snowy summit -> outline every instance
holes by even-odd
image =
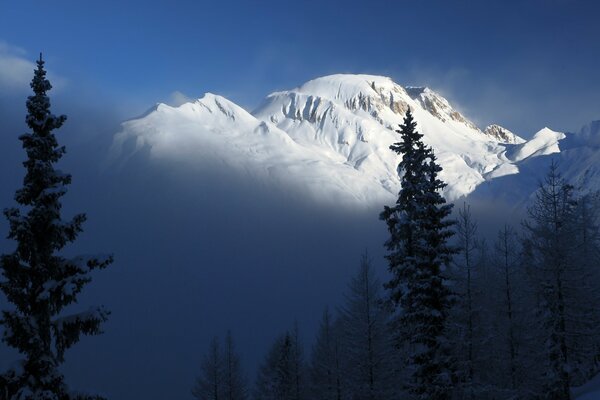
[[[395,131],[402,122],[407,110],[411,109],[426,143],[433,148],[443,169],[441,176],[448,184],[444,194],[451,200],[470,194],[482,183],[498,177],[519,173],[519,165],[523,160],[560,151],[558,144],[566,135],[544,128],[528,141],[496,124],[482,130],[459,112],[442,96],[427,87],[404,87],[383,76],[339,74],[314,79],[296,88],[268,95],[257,109],[250,113],[223,97],[207,93],[203,98],[175,107],[160,104],[142,117],[125,122],[114,140],[112,154],[121,160],[142,149],[147,149],[150,159],[185,161],[198,166],[216,162],[238,173],[248,174],[264,183],[277,185],[301,192],[318,201],[333,201],[356,206],[381,205],[394,197],[399,189],[399,178],[396,170],[399,159],[388,147],[400,138]]]

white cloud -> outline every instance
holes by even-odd
[[[183,104],[193,101],[193,99],[183,93],[179,91],[175,91],[170,94],[169,103],[171,106],[175,106],[177,107]]]
[[[25,58],[25,50],[11,46],[4,42],[0,42],[0,89],[7,90],[12,90],[22,88],[27,88],[33,72],[35,64]]]
[[[23,49],[9,44],[0,40],[0,91],[5,92],[25,92],[30,90],[29,84],[33,76],[33,72],[36,67],[34,60],[38,57],[31,56]],[[50,70],[48,73],[48,78],[52,83],[53,89],[58,90],[67,85],[67,81],[64,77],[57,76]]]

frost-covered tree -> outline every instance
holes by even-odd
[[[107,318],[109,312],[101,307],[91,308],[87,311],[72,315],[64,315],[64,308],[75,303],[84,286],[91,281],[91,271],[104,268],[113,260],[109,257],[96,257],[80,256],[73,258],[66,258],[60,255],[61,250],[76,239],[86,218],[84,214],[76,215],[72,220],[64,221],[61,215],[61,199],[65,194],[71,181],[71,176],[56,169],[55,165],[65,153],[65,148],[59,145],[53,131],[61,127],[67,117],[53,115],[50,110],[50,101],[47,95],[52,86],[47,79],[41,54],[31,84],[34,94],[28,98],[26,123],[31,130],[19,137],[28,157],[24,163],[26,170],[22,188],[16,191],[15,198],[20,207],[6,209],[4,213],[9,222],[10,228],[8,237],[16,242],[16,250],[0,257],[0,269],[3,277],[0,288],[13,307],[3,311],[0,322],[4,327],[3,342],[19,351],[24,358],[0,378],[0,399],[5,400],[43,399],[47,400],[94,399],[99,397],[74,393],[69,390],[59,369],[66,351],[80,340],[81,335],[95,335],[101,333],[101,325]]]
[[[344,375],[342,371],[342,350],[339,335],[339,327],[334,321],[329,311],[325,310],[321,321],[312,353],[310,366],[311,394],[311,399],[320,400],[341,400],[346,395],[343,386]]]
[[[259,370],[255,388],[254,399],[259,400],[295,400],[295,381],[293,356],[294,352],[293,339],[288,332],[276,339]]]
[[[424,145],[421,134],[416,130],[416,124],[409,109],[400,128],[401,141],[392,145],[391,149],[402,156],[398,169],[401,176],[401,187],[396,204],[392,207],[385,207],[380,216],[387,224],[390,236],[385,244],[388,251],[387,258],[392,279],[385,285],[389,291],[390,299],[397,309],[394,325],[400,344],[407,352],[407,366],[413,375],[407,387],[417,399],[442,400],[450,398],[453,384],[454,372],[447,329],[448,316],[453,297],[446,282],[445,269],[455,251],[447,242],[453,234],[451,227],[453,222],[448,219],[452,206],[446,203],[440,191],[447,185],[437,177],[441,169],[432,150]]]
[[[234,393],[225,393],[225,388],[227,384],[225,382],[225,367],[218,340],[215,336],[211,341],[208,353],[205,356],[201,365],[201,374],[196,380],[195,386],[192,390],[192,395],[199,400],[229,400],[226,396]],[[227,352],[234,350],[231,347]],[[227,360],[233,363],[233,360]]]
[[[382,303],[381,290],[381,282],[376,278],[370,257],[365,253],[361,259],[359,270],[350,283],[345,298],[345,302],[340,311],[340,333],[344,357],[344,374],[351,399],[374,400],[390,398],[397,392],[394,372],[397,367],[395,363],[395,350],[389,326],[389,313]]]

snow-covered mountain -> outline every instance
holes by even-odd
[[[525,140],[504,127],[500,126],[496,124],[493,124],[486,127],[483,132],[487,135],[495,138],[500,141],[504,143],[518,144],[526,142]]]
[[[576,133],[561,133],[545,128],[540,131],[530,140],[521,144],[509,147],[506,153],[507,158],[513,161],[519,170],[518,174],[504,176],[498,179],[491,180],[477,187],[475,191],[470,194],[470,199],[474,201],[501,201],[514,209],[522,209],[533,196],[538,186],[547,172],[551,162],[556,162],[563,177],[581,192],[600,191],[600,121],[595,121],[584,126]]]
[[[366,75],[332,75],[310,81],[295,89],[270,94],[252,114],[222,97],[209,94],[198,100],[175,107],[160,104],[140,118],[124,122],[113,143],[113,157],[123,159],[143,149],[151,159],[185,163],[202,168],[217,166],[248,175],[263,183],[296,190],[320,201],[362,206],[379,205],[393,200],[400,186],[396,169],[399,159],[388,147],[399,139],[395,130],[402,121],[407,109],[411,109],[427,144],[433,147],[443,168],[442,177],[448,184],[445,195],[451,200],[471,193],[484,182],[519,173],[522,164],[540,156],[561,152],[563,140],[574,149],[597,139],[596,125],[568,140],[565,134],[545,128],[527,141],[499,125],[491,125],[483,131],[450,105],[448,101],[431,89],[422,87],[404,87],[385,77]]]

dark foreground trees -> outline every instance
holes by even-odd
[[[296,400],[296,395],[295,362],[294,358],[296,353],[294,349],[294,342],[291,334],[288,332],[278,337],[271,347],[263,363],[260,367],[255,387],[254,398],[258,400]]]
[[[100,397],[74,393],[69,390],[59,369],[60,364],[64,361],[65,351],[78,342],[82,335],[93,335],[101,333],[101,325],[107,318],[109,312],[101,307],[91,308],[87,311],[72,315],[63,315],[65,307],[76,302],[79,294],[91,278],[90,274],[92,270],[104,268],[112,262],[111,257],[95,257],[81,256],[69,259],[61,256],[59,252],[68,244],[74,241],[82,230],[85,214],[80,214],[69,220],[63,220],[61,214],[61,199],[71,181],[71,176],[54,168],[65,152],[65,148],[59,146],[53,131],[61,127],[67,117],[53,115],[50,110],[50,102],[47,93],[51,88],[44,69],[44,62],[40,56],[31,85],[34,94],[27,99],[27,124],[31,131],[19,137],[27,154],[27,159],[24,163],[26,170],[23,187],[16,192],[15,199],[19,207],[4,210],[10,225],[8,237],[16,242],[15,251],[0,258],[0,269],[3,277],[0,288],[13,307],[3,311],[0,322],[4,328],[3,342],[19,351],[24,358],[0,377],[0,399],[43,399],[47,400],[96,399]]]
[[[397,334],[398,344],[404,350],[406,361],[405,367],[411,372],[411,378],[405,384],[416,399],[443,400],[451,398],[454,376],[454,369],[447,326],[453,296],[449,288],[444,271],[456,251],[448,244],[448,240],[453,234],[452,228],[453,222],[448,219],[452,206],[446,203],[440,192],[446,185],[437,177],[441,169],[432,150],[423,144],[422,135],[416,129],[416,124],[409,109],[400,128],[401,141],[389,147],[403,157],[398,167],[401,176],[401,188],[395,205],[384,209],[380,216],[387,224],[390,236],[386,244],[388,265],[392,278],[386,285],[392,302],[397,310],[394,320],[394,329]]]
[[[390,316],[389,310],[384,305],[382,301],[382,286],[376,275],[371,258],[365,253],[361,258],[360,266],[356,274],[351,280],[344,298],[345,302],[339,311],[339,325],[343,365],[343,377],[347,382],[346,386],[351,398],[366,400],[375,400],[385,398],[391,398],[398,394],[397,381],[398,361],[393,343],[391,330],[388,324]]]
[[[536,291],[537,301],[536,307],[539,324],[538,341],[544,344],[542,363],[542,389],[547,399],[558,400],[567,400],[571,398],[570,391],[571,386],[582,384],[598,368],[594,363],[594,355],[600,342],[598,327],[600,320],[598,309],[599,296],[598,291],[598,260],[594,255],[598,246],[597,238],[590,241],[590,232],[597,232],[598,221],[590,202],[590,195],[576,196],[574,188],[561,177],[557,165],[553,163],[529,210],[529,217],[525,224],[525,239],[524,244],[531,273],[532,284]]]
[[[248,396],[246,380],[242,370],[240,357],[236,350],[231,332],[228,332],[225,339],[224,350],[221,349],[217,338],[213,338],[210,344],[209,350],[202,361],[200,374],[192,390],[192,395],[199,400],[245,400]]]

